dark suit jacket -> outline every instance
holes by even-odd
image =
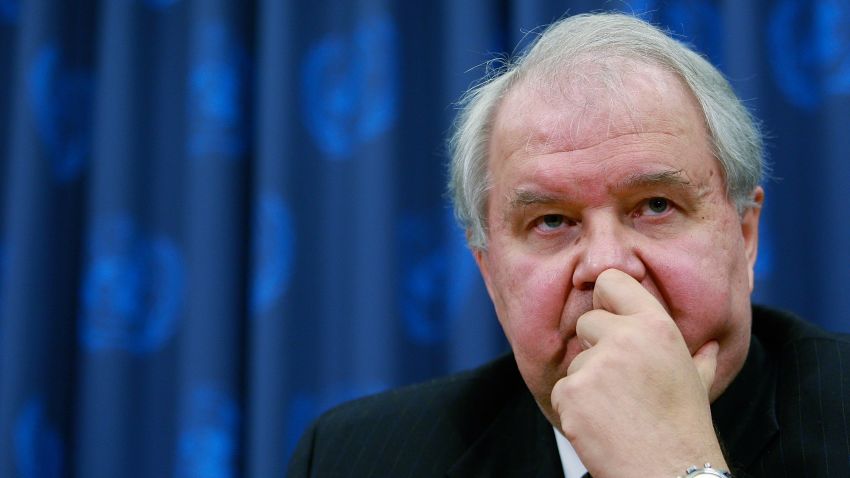
[[[519,374],[513,357],[509,355],[472,371],[354,401],[331,410],[317,420],[300,441],[288,471],[289,477],[440,477],[563,477],[552,427],[542,415]],[[711,407],[717,431],[735,476],[850,477],[850,337],[831,334],[785,313],[754,306],[753,338],[746,364],[728,389]]]

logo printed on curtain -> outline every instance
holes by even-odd
[[[445,213],[428,215],[417,213],[404,214],[400,226],[400,250],[412,260],[402,262],[401,313],[405,332],[412,341],[425,345],[431,345],[445,340],[449,329],[448,321],[456,319],[464,297],[468,297],[469,288],[477,274],[474,262],[467,248],[463,234],[456,225],[450,210],[446,209]]]
[[[257,315],[266,312],[284,292],[288,284],[294,263],[294,253],[295,233],[290,210],[280,197],[273,193],[266,193],[258,199],[254,220],[254,233],[252,250],[253,256],[253,277],[251,293],[251,302],[252,314]]]
[[[59,433],[49,421],[45,414],[43,402],[40,398],[32,398],[23,408],[16,418],[13,439],[15,461],[19,478],[59,478],[64,476],[64,445]]]
[[[93,108],[93,78],[91,72],[82,68],[72,69],[63,64],[62,57],[59,50],[51,44],[40,49],[29,66],[27,78],[29,100],[35,120],[37,132],[50,161],[55,179],[63,183],[77,179],[81,174],[89,158],[91,151],[91,112]]]
[[[779,87],[790,103],[803,108],[816,108],[828,95],[850,95],[850,3],[831,0],[808,1],[794,0],[784,0],[776,5],[769,19],[768,28],[769,54],[775,79]]]
[[[137,353],[148,353],[162,346],[174,333],[184,289],[184,260],[178,249],[171,240],[165,237],[148,237],[137,228],[132,219],[126,216],[114,216],[96,221],[88,243],[88,259],[81,291],[82,314],[80,337],[83,346],[90,350],[121,349]]]
[[[683,37],[687,41],[692,42],[716,64],[722,63],[723,53],[723,44],[722,17],[716,5],[708,0],[671,0],[666,2],[657,0],[638,0],[629,2],[629,7],[619,9],[627,13],[632,13],[661,23]]]
[[[351,34],[332,34],[323,38],[310,48],[305,58],[302,74],[302,106],[305,124],[318,149],[327,155],[327,159],[347,159],[355,147],[372,140],[389,129],[396,119],[399,90],[398,77],[399,60],[397,49],[399,39],[394,20],[385,13],[361,19]]]
[[[222,156],[228,158],[239,158],[247,148],[246,132],[248,128],[246,110],[248,102],[249,72],[250,67],[245,46],[226,23],[215,21],[199,24],[194,41],[194,62],[188,77],[190,132],[187,146],[190,157]]]
[[[218,388],[206,385],[194,387],[188,398],[186,410],[178,442],[176,469],[176,478],[226,478],[236,476],[235,462],[238,450],[239,428],[239,408],[230,394]]]
[[[180,0],[143,0],[145,4],[152,8],[157,9],[163,10],[168,8],[177,3]]]
[[[19,0],[0,0],[0,21],[4,21],[8,23],[14,23],[18,21],[20,10]]]

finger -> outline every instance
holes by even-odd
[[[550,397],[550,401],[555,412],[560,415],[562,411],[562,407],[566,401],[565,394],[563,391],[567,384],[566,377],[563,377],[557,381],[553,387]],[[560,427],[563,431],[563,422]]]
[[[636,280],[626,273],[616,269],[607,269],[597,277],[593,291],[593,308],[598,309],[603,309],[618,315],[631,315],[645,312],[660,311],[666,314],[665,310],[655,297],[651,294]]]
[[[717,341],[712,340],[702,345],[693,356],[693,360],[701,380],[707,392],[710,392],[712,386],[714,381],[717,364],[717,357],[719,350],[719,345]]]
[[[568,368],[567,372],[567,376],[572,375],[582,369],[587,362],[600,351],[597,349],[591,348],[581,352],[572,359]]]
[[[610,334],[622,326],[623,318],[605,310],[599,309],[595,309],[584,313],[577,319],[576,326],[576,336],[580,343],[583,350],[589,349],[605,336]]]

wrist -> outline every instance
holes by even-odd
[[[694,465],[688,467],[685,471],[685,475],[679,475],[679,478],[732,478],[731,473],[726,468],[725,463],[721,466],[716,467],[711,465],[710,463],[705,463],[702,467]]]

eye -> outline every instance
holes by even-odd
[[[564,215],[552,214],[542,216],[540,223],[549,229],[555,229],[561,226],[565,223]]]
[[[668,199],[661,197],[651,197],[644,203],[644,207],[641,208],[641,213],[648,215],[660,215],[666,213],[671,207],[670,201]]]
[[[561,214],[545,214],[545,215],[538,217],[533,224],[535,228],[542,232],[549,232],[570,226],[574,226],[576,222]]]

